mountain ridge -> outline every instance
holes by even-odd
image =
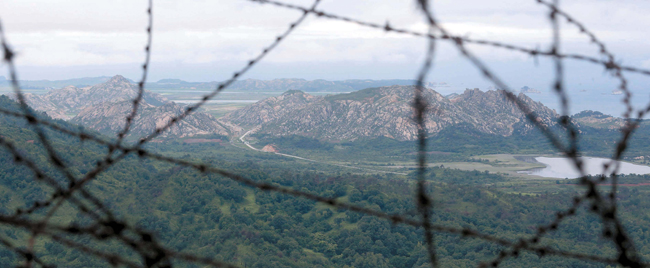
[[[288,91],[277,97],[271,97],[226,115],[224,120],[243,127],[256,128],[256,133],[279,136],[290,135],[302,135],[334,141],[354,140],[363,137],[385,137],[401,140],[415,140],[417,136],[417,128],[413,118],[412,100],[414,86],[387,86],[356,91],[351,93],[324,96],[313,96],[301,91]],[[451,100],[431,89],[425,89],[422,96],[429,101],[429,108],[425,118],[426,135],[433,135],[443,129],[464,123],[468,123],[481,132],[506,136],[512,135],[516,131],[526,132],[533,129],[533,125],[526,121],[525,115],[505,97],[502,90],[483,92],[477,89],[469,90]],[[540,103],[533,100],[521,93],[518,98],[535,110],[543,124],[551,126],[556,124],[557,113]]]
[[[300,78],[280,78],[268,80],[256,79],[249,78],[235,81],[229,86],[228,90],[247,91],[284,91],[290,89],[295,89],[310,92],[324,91],[333,92],[345,92],[358,90],[366,88],[393,85],[413,85],[417,84],[417,80],[407,79],[383,79],[379,80],[367,79],[327,80],[322,79],[308,80]],[[23,88],[38,89],[44,89],[63,88],[72,85],[76,87],[88,87],[107,82],[113,77],[102,76],[100,77],[88,77],[63,80],[25,80],[19,81]],[[181,79],[169,78],[165,78],[154,82],[147,82],[144,86],[148,89],[203,89],[207,90],[217,88],[222,81],[196,82],[185,81]],[[447,83],[442,82],[438,83],[432,82],[425,85],[433,88],[438,87],[448,87]],[[9,86],[9,81],[0,79],[0,86]],[[136,83],[132,80],[125,78],[131,83]]]
[[[73,123],[107,134],[114,134],[123,129],[126,123],[125,119],[131,111],[133,106],[133,99],[138,95],[138,86],[122,76],[116,75],[105,82],[90,87],[80,88],[70,86],[60,89],[54,89],[43,95],[28,93],[24,94],[27,103],[35,110],[46,112],[51,118],[68,120]],[[129,135],[134,136],[143,136],[151,134],[168,123],[171,118],[176,117],[185,112],[185,108],[166,99],[162,95],[145,90],[138,109],[138,113],[133,122]],[[232,125],[226,122],[221,122],[208,114],[196,111],[192,113],[184,119],[161,134],[161,137],[182,137],[213,134],[224,135],[230,135],[241,130],[238,126]]]
[[[297,135],[331,141],[352,141],[365,137],[385,137],[402,141],[409,141],[417,138],[417,127],[414,121],[412,105],[414,86],[393,85],[380,87],[368,88],[340,94],[315,96],[301,90],[291,89],[278,96],[265,99],[219,118],[197,111],[160,136],[165,137],[183,137],[213,134],[234,136],[241,135],[244,129],[254,129],[254,133],[278,136]],[[36,110],[43,111],[53,118],[67,120],[101,132],[114,134],[124,127],[126,116],[130,113],[133,99],[137,95],[138,87],[126,78],[117,75],[100,84],[81,88],[73,86],[52,90],[43,95],[25,93],[27,103]],[[435,135],[445,129],[452,127],[472,128],[481,133],[508,136],[518,133],[527,133],[535,128],[505,95],[503,90],[482,91],[478,89],[466,89],[464,93],[444,96],[432,89],[426,88],[423,94],[430,104],[425,123],[427,136]],[[169,101],[161,95],[145,90],[138,114],[130,132],[135,135],[147,135],[154,132],[172,118],[181,115],[184,111],[183,106]],[[517,97],[537,114],[541,123],[547,126],[555,126],[559,116],[556,112],[520,92]],[[575,122],[593,127],[614,129],[620,126],[620,121],[603,115],[585,113],[574,116]],[[183,83],[181,79],[166,79],[159,82],[172,83]],[[275,79],[282,84],[283,79]]]
[[[138,93],[138,87],[122,76],[117,75],[103,83],[88,87],[79,88],[74,86],[69,86],[59,89],[54,89],[42,95],[30,93],[24,93],[27,104],[37,110],[44,111],[53,118],[69,120],[86,106],[98,105],[105,102],[117,102],[135,99]],[[147,102],[156,105],[161,105],[169,101],[161,95],[144,90],[143,99]],[[15,99],[15,95],[10,97]]]

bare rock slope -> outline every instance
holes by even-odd
[[[353,140],[363,137],[387,137],[399,140],[415,140],[417,136],[417,129],[414,121],[412,105],[414,86],[389,86],[385,87],[366,89],[347,94],[332,95],[321,97],[313,96],[300,91],[287,91],[283,95],[266,99],[225,116],[224,120],[248,128],[256,128],[257,133],[280,136],[287,135],[303,135],[332,141]],[[526,120],[525,115],[504,96],[503,91],[493,91],[483,92],[477,89],[469,90],[451,100],[428,88],[423,93],[429,104],[425,125],[427,134],[431,136],[446,128],[461,124],[470,125],[481,132],[505,136],[511,135],[516,131],[526,132],[534,127]],[[520,93],[518,98],[531,107],[540,118],[542,124],[553,125],[558,115],[552,110]]]
[[[131,100],[137,96],[138,89],[137,85],[131,83],[122,76],[117,75],[106,82],[89,87],[79,88],[73,86],[69,86],[59,89],[54,89],[43,95],[39,95],[27,93],[25,96],[28,104],[36,110],[43,111],[52,117],[58,119],[70,119],[84,108],[104,103],[117,102]],[[169,101],[161,95],[147,91],[145,91],[143,97],[146,102],[153,105],[161,105]]]
[[[116,103],[108,102],[99,105],[85,108],[75,117],[70,121],[104,133],[115,133],[119,131],[124,127],[126,116],[131,112],[132,106],[132,101],[124,101]],[[224,122],[220,122],[212,116],[208,114],[199,112],[194,112],[175,124],[161,135],[163,137],[182,137],[211,134],[232,135],[231,131],[239,132],[241,128]],[[153,133],[158,129],[163,127],[169,123],[172,118],[181,115],[186,109],[172,102],[166,103],[160,106],[155,106],[145,102],[139,108],[138,114],[132,124],[130,133],[140,137]]]
[[[123,77],[118,75],[104,83],[84,88],[77,88],[73,86],[52,90],[44,95],[26,94],[26,98],[29,105],[36,110],[44,111],[53,118],[65,119],[77,124],[108,134],[114,134],[120,131],[126,123],[125,117],[132,111],[132,100],[137,96],[138,90],[137,85],[133,84]],[[128,134],[139,137],[154,133],[159,128],[167,124],[170,119],[183,113],[185,109],[181,106],[168,100],[161,95],[149,91],[145,91],[136,117]],[[182,137],[206,134],[213,134],[228,135],[234,132],[238,132],[240,128],[231,124],[219,121],[210,115],[202,112],[194,112],[160,135],[164,137]]]

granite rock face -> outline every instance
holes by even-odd
[[[122,76],[117,75],[104,83],[84,88],[70,86],[60,89],[55,89],[43,95],[25,94],[26,101],[33,109],[46,112],[50,116],[57,119],[63,119],[106,134],[116,134],[125,126],[127,116],[131,111],[133,106],[132,101],[138,94],[138,86],[130,82]],[[184,112],[184,107],[169,101],[161,95],[145,90],[137,115],[128,134],[140,137],[153,133],[159,128],[167,124],[172,117],[180,115]],[[205,134],[213,134],[228,135],[234,132],[239,132],[240,128],[225,122],[221,122],[208,114],[200,112],[194,112],[160,135],[164,137],[184,137]]]
[[[71,122],[105,133],[116,133],[120,131],[126,123],[125,117],[131,112],[132,106],[132,101],[123,101],[121,102],[107,102],[94,106],[83,109]],[[170,128],[161,134],[161,137],[183,137],[212,134],[229,135],[233,133],[230,131],[239,132],[240,128],[225,122],[220,122],[212,116],[208,114],[199,112],[194,112],[175,124]],[[129,133],[138,137],[144,137],[167,125],[173,117],[181,115],[185,110],[183,107],[172,102],[166,103],[160,106],[155,106],[145,102],[139,107],[138,114],[134,120]]]
[[[414,86],[389,86],[377,88],[370,88],[346,94],[323,96],[313,96],[297,90],[288,91],[280,96],[266,99],[224,116],[224,120],[246,128],[256,128],[256,133],[280,136],[287,135],[300,135],[333,141],[353,140],[364,137],[378,137],[382,136],[399,140],[415,140],[417,136],[417,129],[414,121],[412,104],[414,93]],[[430,89],[425,89],[423,93],[429,104],[425,119],[426,134],[431,136],[446,128],[461,124],[470,125],[481,132],[505,136],[511,135],[516,131],[526,132],[534,128],[528,121],[525,116],[512,102],[507,99],[503,91],[491,91],[483,92],[477,89],[466,91],[451,100]],[[529,98],[523,94],[519,94],[518,98],[535,112],[542,124],[554,126],[558,116],[556,112]]]
[[[59,89],[54,89],[43,95],[39,95],[27,93],[25,96],[27,103],[34,109],[48,113],[52,118],[59,119],[69,120],[82,110],[87,107],[109,102],[117,102],[131,100],[137,96],[138,89],[137,85],[131,83],[122,76],[118,75],[113,77],[105,83],[95,85],[90,87],[80,88],[69,86]],[[161,95],[147,91],[145,91],[143,97],[146,102],[155,105],[161,105],[169,101]]]
[[[625,119],[619,117],[615,117],[596,111],[587,110],[576,114],[571,117],[573,122],[577,123],[580,127],[586,126],[598,129],[603,129],[618,130],[624,127],[626,123]]]
[[[512,135],[515,130],[524,133],[531,130],[535,127],[525,118],[525,114],[511,101],[506,96],[506,91],[500,90],[483,92],[478,89],[468,90],[451,101],[471,117],[470,123],[481,132],[506,136]],[[548,126],[556,124],[559,115],[553,110],[545,106],[541,102],[536,102],[521,92],[517,97],[521,103],[525,104],[537,116],[539,123]]]
[[[194,112],[163,133],[161,137],[185,137],[204,134],[241,135],[243,129],[254,129],[255,133],[278,136],[291,135],[301,135],[329,141],[350,141],[366,137],[385,137],[405,141],[416,140],[417,128],[413,120],[414,112],[412,106],[415,86],[396,85],[364,89],[349,93],[324,96],[314,96],[299,90],[289,90],[279,96],[265,99],[217,119],[206,113]],[[26,94],[27,101],[34,109],[42,111],[55,118],[66,119],[94,130],[113,135],[121,130],[126,123],[125,119],[132,109],[132,100],[137,94],[138,87],[121,76],[116,76],[104,83],[84,88],[69,87],[53,90],[44,95]],[[425,117],[425,129],[428,136],[432,136],[447,128],[456,126],[469,127],[484,133],[507,136],[517,133],[525,133],[535,128],[523,113],[506,96],[505,92],[500,90],[483,92],[477,89],[469,90],[452,98],[446,97],[431,89],[424,89],[423,96],[429,104]],[[185,108],[153,92],[145,91],[141,105],[130,132],[131,137],[143,137],[166,125],[172,118],[183,113]],[[556,112],[520,93],[516,98],[531,109],[538,117],[541,124],[552,126],[556,124],[558,116]],[[289,83],[285,79],[268,81],[279,88]],[[244,83],[257,83],[252,80],[245,80]],[[267,88],[271,85],[259,85]]]

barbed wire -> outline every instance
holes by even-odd
[[[619,68],[623,71],[638,73],[644,75],[650,75],[650,70],[642,68],[621,65],[614,61],[602,60],[597,58],[579,54],[564,54],[558,53],[554,54],[550,51],[527,48],[511,44],[488,40],[472,39],[468,37],[447,34],[437,35],[429,33],[425,33],[392,26],[388,21],[384,24],[364,21],[334,14],[319,10],[309,10],[308,8],[297,5],[271,0],[245,0],[247,1],[272,5],[279,7],[312,13],[320,17],[340,21],[356,24],[365,27],[372,28],[394,33],[410,35],[416,37],[422,37],[438,39],[445,41],[455,42],[455,40],[460,40],[465,43],[499,48],[511,51],[524,53],[535,57],[544,56],[554,56],[586,62],[601,65],[607,70]],[[567,22],[569,20],[579,26],[581,31],[588,32],[584,26],[571,17],[567,17]],[[560,15],[567,16],[565,12],[559,12]],[[596,38],[592,33],[588,35]],[[598,42],[598,38],[597,40],[592,42]]]
[[[622,72],[631,72],[650,76],[650,70],[621,65],[596,35],[567,13],[560,9],[557,0],[552,3],[535,0],[550,9],[549,16],[553,30],[551,50],[531,49],[494,41],[470,39],[453,35],[437,22],[427,0],[417,0],[418,6],[429,26],[429,32],[423,33],[393,27],[388,23],[383,25],[340,16],[315,9],[321,0],[315,0],[310,9],[277,1],[253,0],[248,1],[302,11],[302,15],[256,57],[196,103],[186,107],[183,113],[170,119],[168,123],[141,139],[134,145],[124,145],[123,141],[128,134],[142,101],[151,53],[153,14],[153,2],[149,0],[146,54],[141,78],[131,111],[127,116],[125,126],[119,131],[115,142],[82,130],[72,130],[40,118],[29,108],[19,85],[14,60],[15,55],[10,48],[0,23],[0,38],[5,62],[9,68],[11,82],[22,113],[0,108],[0,114],[24,119],[37,135],[48,156],[50,162],[68,181],[67,187],[61,187],[56,179],[49,176],[30,159],[22,154],[11,141],[0,137],[0,143],[14,158],[14,162],[23,165],[33,172],[36,180],[44,182],[55,190],[48,198],[16,211],[13,215],[0,215],[0,225],[22,228],[30,233],[27,249],[18,248],[7,240],[0,238],[0,245],[12,250],[25,260],[25,267],[31,267],[33,263],[46,267],[54,267],[35,257],[34,242],[39,235],[44,235],[61,244],[104,260],[113,266],[122,265],[128,267],[171,267],[171,259],[177,259],[215,267],[237,267],[231,264],[209,258],[183,253],[166,248],[149,232],[116,219],[111,212],[100,200],[84,189],[84,185],[131,154],[168,163],[192,168],[204,174],[216,174],[259,190],[285,194],[326,204],[338,209],[343,209],[387,220],[395,224],[404,224],[423,229],[430,263],[434,268],[438,263],[433,232],[453,234],[497,244],[504,247],[492,261],[482,262],[478,266],[497,266],[508,257],[516,257],[523,251],[533,252],[539,256],[557,256],[630,267],[647,267],[637,255],[633,242],[627,234],[617,215],[616,195],[617,175],[621,159],[635,130],[650,109],[650,104],[637,111],[637,118],[631,118],[634,108],[631,103],[632,94],[627,87],[628,82]],[[309,14],[391,32],[426,38],[428,42],[425,60],[420,69],[414,89],[414,115],[418,133],[418,150],[415,199],[421,220],[398,214],[390,214],[307,192],[247,178],[245,174],[237,174],[211,165],[174,158],[150,152],[143,146],[188,116],[229,86],[258,63],[292,33],[294,29],[304,21]],[[433,223],[431,218],[433,199],[426,194],[426,138],[425,117],[428,113],[428,103],[422,95],[426,78],[433,64],[436,41],[449,41],[488,79],[524,114],[528,121],[542,132],[556,149],[569,158],[581,174],[579,181],[585,192],[573,198],[573,203],[568,209],[558,212],[550,223],[539,226],[532,237],[510,241],[467,228],[454,228]],[[619,81],[619,89],[625,93],[623,102],[626,107],[624,117],[626,124],[621,130],[622,136],[617,144],[611,161],[603,166],[604,173],[596,180],[588,179],[577,146],[579,139],[576,127],[569,118],[569,102],[563,81],[564,77],[563,59],[572,59],[601,65]],[[552,132],[549,125],[541,123],[534,111],[518,98],[506,83],[502,80],[477,57],[467,49],[466,44],[489,46],[528,54],[535,57],[553,57],[555,72],[554,88],[560,99],[561,113],[559,124],[566,130],[569,143],[565,146],[561,137]],[[603,221],[603,237],[613,242],[617,251],[617,257],[613,259],[594,255],[574,253],[537,245],[545,234],[555,231],[563,220],[573,215],[586,200],[591,210]],[[108,148],[108,155],[79,180],[73,176],[64,160],[51,144],[43,127],[77,138],[81,141],[89,140]],[[564,17],[568,23],[574,25],[594,43],[605,60],[578,54],[560,54],[560,24],[558,17]],[[61,235],[91,236],[98,241],[115,240],[130,248],[142,258],[141,264],[117,255],[101,251],[67,238]],[[58,226],[48,221],[64,202],[71,202],[82,214],[93,218],[93,224],[83,227],[72,225]],[[29,220],[25,216],[54,205],[40,221]],[[610,193],[605,197],[598,189],[598,181],[612,180]],[[75,197],[77,191],[82,199]],[[91,202],[91,208],[84,201]]]
[[[270,183],[260,182],[214,167],[201,163],[195,163],[185,160],[173,158],[139,149],[138,155],[143,158],[153,159],[192,168],[203,173],[207,173],[218,174],[243,184],[260,190],[277,192],[303,198],[330,205],[336,208],[348,210],[388,220],[395,224],[404,224],[416,227],[422,227],[424,223],[398,214],[388,214],[381,211],[371,209],[342,202],[334,198],[329,198],[289,188],[280,187]],[[470,237],[477,238],[505,246],[512,246],[522,242],[513,242],[489,235],[482,234],[476,230],[468,228],[453,228],[446,226],[432,224],[430,228],[435,231],[440,232],[460,235],[466,237]],[[586,255],[562,252],[548,248],[540,248],[530,247],[524,243],[522,250],[530,251],[538,253],[541,251],[548,255],[554,255],[571,257],[586,260],[593,260],[603,262],[616,262],[606,258],[602,258],[595,256],[590,257]],[[135,148],[117,147],[116,150],[127,151],[134,151]],[[99,143],[106,142],[94,136],[89,139],[95,139]],[[568,215],[571,215],[575,212],[569,212]]]
[[[604,229],[603,236],[612,240],[617,247],[619,264],[629,267],[640,267],[641,264],[636,255],[634,247],[616,216],[616,211],[607,208],[604,200],[597,189],[597,184],[591,181],[586,179],[586,174],[582,160],[579,157],[577,145],[577,132],[570,129],[571,126],[568,115],[563,115],[560,123],[566,127],[569,133],[571,142],[568,148],[564,150],[559,146],[555,147],[572,160],[574,165],[579,171],[581,175],[581,184],[588,187],[587,197],[591,202],[591,211],[598,214],[603,221]],[[562,83],[563,68],[559,56],[557,58],[559,42],[559,26],[556,19],[556,12],[559,8],[555,4],[549,16],[553,25],[554,31],[553,45],[550,53],[556,60],[555,69],[556,67],[554,89],[561,99],[562,111],[568,112],[568,101],[562,97],[565,93]],[[501,88],[508,92],[509,99],[517,104],[522,111],[529,111],[515,96],[507,85],[500,79],[481,61],[464,46],[463,42],[457,39],[455,45],[462,55],[473,63],[487,79],[491,80],[498,88]],[[617,155],[621,155],[625,148],[628,139],[624,139],[618,142]],[[624,137],[628,137],[632,133],[632,129],[622,129],[622,132],[628,132]],[[527,116],[532,123],[538,122],[536,116]],[[547,129],[541,128],[547,136],[555,136]],[[561,222],[564,217],[556,217],[557,223]],[[514,246],[511,251],[516,252],[519,246]],[[447,35],[446,31],[440,28],[443,35]],[[540,237],[544,232],[539,232]],[[500,257],[505,255],[500,253]]]
[[[414,101],[413,105],[415,112],[415,118],[417,129],[418,150],[417,167],[417,185],[415,194],[417,207],[422,219],[422,225],[424,230],[424,234],[431,266],[435,268],[438,265],[434,237],[431,224],[431,213],[433,205],[433,199],[426,194],[426,183],[427,158],[426,133],[425,116],[428,110],[428,104],[423,95],[423,91],[425,91],[424,83],[428,74],[432,67],[435,54],[436,42],[436,38],[428,38],[427,52],[423,63],[418,74],[416,86],[414,90]],[[429,9],[429,4],[427,0],[419,0],[419,7],[425,16],[427,20],[430,36],[436,29],[436,24]]]
[[[134,120],[137,113],[138,108],[142,100],[144,93],[144,87],[147,79],[148,69],[151,53],[152,39],[153,35],[152,31],[153,23],[153,15],[152,11],[153,5],[153,0],[148,0],[149,8],[147,9],[148,19],[148,26],[146,30],[147,34],[147,43],[145,47],[145,61],[142,67],[143,71],[141,79],[138,83],[138,91],[136,96],[133,101],[133,105],[131,113],[126,117],[126,123],[123,129],[117,134],[118,138],[117,143],[119,144],[126,136]],[[113,151],[109,149],[109,152],[107,158],[111,156]]]
[[[151,52],[152,38],[153,15],[152,11],[153,5],[153,0],[149,0],[147,12],[148,16],[148,25],[146,29],[147,35],[147,43],[145,47],[145,60],[142,66],[143,70],[142,78],[138,84],[138,90],[136,96],[133,101],[133,105],[131,113],[126,116],[126,123],[124,127],[117,135],[118,138],[115,144],[121,144],[123,140],[128,132],[137,113],[138,108],[142,100],[144,93],[144,85],[146,81]],[[66,191],[61,190],[59,195],[60,199],[51,210],[48,211],[47,216],[41,221],[44,226],[49,220],[63,204],[67,196],[72,196],[74,190]],[[105,209],[105,206],[98,200],[94,198],[93,203],[105,213],[106,213],[111,220],[115,220],[112,214],[109,210]],[[108,153],[103,161],[110,161],[114,151],[112,145],[108,145]],[[78,182],[73,177],[70,181],[70,189]],[[52,204],[54,200],[49,200],[44,203],[45,205]],[[45,206],[39,206],[40,209]],[[31,240],[35,239],[35,235]]]

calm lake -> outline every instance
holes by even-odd
[[[519,173],[552,178],[576,178],[580,176],[577,170],[569,159],[565,158],[535,157],[534,159],[538,162],[543,164],[547,167],[522,171],[517,172]],[[585,166],[585,171],[590,175],[597,175],[603,173],[603,164],[608,162],[611,160],[605,158],[583,157],[583,159]],[[625,162],[621,162],[621,166],[619,169],[618,174],[650,174],[650,167],[648,166],[638,165]]]

